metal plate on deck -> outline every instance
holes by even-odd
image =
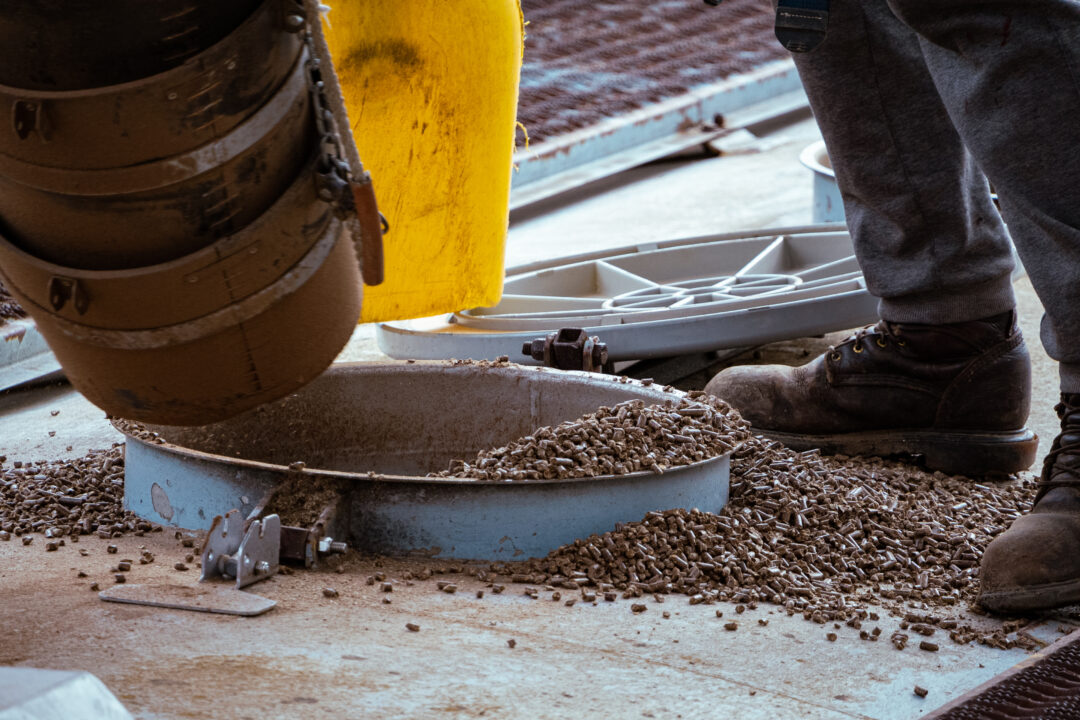
[[[542,262],[510,269],[499,305],[425,319],[380,324],[377,331],[378,346],[391,357],[426,359],[454,357],[492,360],[503,354],[526,363],[521,351],[523,343],[563,327],[581,327],[607,344],[610,360],[623,361],[745,347],[857,327],[877,321],[877,300],[869,294],[854,255],[851,238],[843,226],[834,224],[665,241]]]
[[[542,556],[566,542],[612,529],[616,523],[638,520],[650,511],[684,507],[718,512],[727,502],[729,465],[727,455],[664,471],[563,480],[496,483],[425,475],[446,468],[452,459],[470,459],[481,450],[498,447],[542,427],[581,417],[600,407],[639,398],[650,404],[679,400],[684,394],[616,377],[501,364],[456,362],[338,364],[296,394],[221,423],[195,428],[147,426],[159,436],[153,441],[129,436],[126,448],[125,505],[151,521],[206,530],[215,516],[235,507],[246,515],[266,492],[286,479],[343,484],[349,501],[349,545],[371,552],[469,559],[519,559]],[[284,524],[305,524],[282,513]]]
[[[142,584],[126,584],[113,586],[98,593],[101,600],[112,602],[134,604],[174,609],[244,616],[254,616],[262,614],[276,606],[276,601],[237,589],[231,585],[213,584],[184,585],[176,584],[146,585]]]

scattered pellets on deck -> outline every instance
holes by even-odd
[[[512,649],[516,647],[517,643],[518,642],[514,639],[508,639],[507,642],[508,647]]]
[[[381,582],[386,581],[387,577],[385,573],[380,571],[375,573],[373,577],[375,581]]]
[[[504,585],[497,584],[493,585],[491,589],[493,594],[501,594],[505,589]]]
[[[458,588],[457,585],[452,583],[448,583],[442,587],[442,592],[449,594],[455,594]]]
[[[88,577],[88,574],[84,571],[80,570],[79,572],[78,570],[77,577],[79,578],[83,578]]]
[[[121,573],[117,573],[114,575],[114,579],[117,584],[121,584],[126,582],[126,576]]]
[[[11,537],[11,533],[5,530],[0,530],[0,541],[10,541]]]
[[[382,599],[382,603],[385,604],[392,604],[392,598],[388,595],[384,595]]]
[[[485,593],[483,589],[481,589],[476,591],[476,596],[479,600],[480,599],[484,597]]]
[[[845,622],[858,631],[881,612],[871,602],[899,619],[917,610],[919,617],[906,623],[940,627],[942,609],[971,607],[977,599],[979,561],[986,545],[1015,519],[1029,511],[1036,486],[1026,475],[1008,483],[985,484],[878,458],[823,457],[817,451],[797,452],[759,436],[751,436],[732,449],[730,502],[719,514],[690,510],[660,510],[647,513],[642,520],[618,524],[613,530],[575,540],[539,559],[492,565],[492,571],[501,576],[525,574],[537,581],[604,591],[607,584],[631,599],[650,594],[684,594],[692,605],[726,601],[751,609],[751,603],[768,602],[818,624]],[[961,617],[948,637],[961,645],[975,641],[995,647],[1015,647],[1027,641],[1017,635],[976,628]],[[585,431],[553,451],[559,457],[596,441]],[[741,427],[744,421],[721,404],[713,408],[727,426]],[[872,642],[879,638],[867,626],[865,640]],[[537,449],[544,446],[534,434]]]
[[[33,540],[33,537],[29,535],[24,535],[21,540],[23,545],[27,546],[31,544]]]
[[[56,551],[60,544],[56,541],[48,541],[45,546],[46,551]]]
[[[746,610],[745,606],[740,604],[736,606],[735,611],[737,614],[741,614]]]
[[[921,641],[919,645],[919,649],[929,652],[935,652],[939,650],[939,646],[937,644],[926,641]]]
[[[826,639],[831,642],[835,642],[837,639],[837,634],[833,632],[829,632],[826,636]]]
[[[380,587],[382,592],[393,592],[393,584],[390,582],[383,582]]]
[[[186,548],[190,548],[194,547],[194,538],[183,538],[181,542],[182,546]]]
[[[563,603],[567,607],[571,607],[575,605],[578,599],[574,598],[569,598]]]
[[[418,632],[420,629],[420,625],[410,622],[405,625],[406,629],[412,632]]]
[[[108,554],[117,554],[118,552],[118,547],[114,544],[109,544],[106,549]]]
[[[339,597],[339,592],[335,588],[327,587],[323,587],[322,592],[323,596],[329,598],[334,598]]]
[[[928,694],[928,690],[920,686],[916,685],[913,689],[914,694],[922,698],[926,697]]]
[[[368,576],[365,581],[365,584],[369,586],[373,586],[375,584],[375,580],[374,576]]]
[[[738,629],[738,624],[732,621],[725,624],[724,629],[728,631],[734,631]]]
[[[669,619],[671,615],[670,611],[663,611],[662,615],[664,619]]]
[[[552,593],[551,599],[556,602],[561,600],[561,596],[562,597],[560,592],[557,591]]]
[[[193,562],[195,558],[193,554],[188,554],[186,555],[185,556],[185,562],[189,563]]]
[[[647,606],[645,604],[635,603],[631,605],[631,611],[635,614],[644,612],[647,610]]]
[[[768,620],[763,618],[759,618],[757,622],[758,622],[758,625],[763,627],[768,625]]]
[[[604,600],[608,602],[613,602],[617,600],[618,594],[613,591],[608,591],[604,593]]]
[[[175,570],[180,571],[184,571],[188,570],[188,566],[183,562],[176,562],[173,566]]]
[[[723,611],[719,609],[715,611],[715,616],[718,618],[722,618],[724,614]]]
[[[97,591],[101,588],[98,582],[94,582],[90,584],[89,589],[93,591]]]
[[[131,562],[126,560],[118,563],[117,567],[117,571],[126,572],[131,570]]]

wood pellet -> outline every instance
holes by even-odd
[[[158,528],[123,509],[124,470],[123,447],[118,445],[108,450],[91,452],[79,459],[28,463],[16,461],[9,467],[0,466],[0,529],[1,537],[21,536],[23,544],[30,544],[30,533],[41,533],[47,538],[77,537],[81,535],[97,534],[105,538],[118,537],[125,534],[149,532]]]
[[[993,647],[1037,647],[1037,642],[1007,623],[996,631],[978,630],[950,615],[974,603],[980,558],[989,541],[1030,509],[1035,489],[1031,479],[989,485],[882,460],[821,456],[815,451],[799,453],[752,434],[744,421],[728,405],[698,393],[665,405],[647,405],[639,399],[600,410],[575,421],[536,430],[529,436],[454,464],[442,475],[497,482],[530,481],[663,470],[731,452],[730,503],[718,514],[692,510],[659,510],[602,534],[579,539],[538,560],[491,565],[492,579],[574,591],[583,602],[610,601],[682,594],[694,605],[728,601],[749,610],[766,601],[818,624],[843,622],[873,642],[880,633],[861,629],[872,605],[884,606],[904,622],[888,639],[900,652],[910,645],[910,633],[927,638],[939,632],[957,643],[977,642]],[[119,446],[74,460],[0,465],[0,541],[16,537],[29,546],[38,532],[48,539],[45,550],[62,547],[63,539],[95,534],[104,539],[161,530],[122,509],[124,456]],[[379,571],[366,582],[384,584],[386,575]],[[181,538],[184,548],[195,548],[193,538]],[[492,583],[491,594],[500,594],[506,586]],[[572,607],[579,598],[570,596],[563,604]],[[937,645],[923,640],[916,647]]]
[[[1013,631],[982,632],[946,615],[975,603],[979,560],[987,544],[1016,518],[1029,511],[1035,488],[1031,479],[990,485],[885,460],[822,456],[816,451],[798,453],[759,436],[747,436],[732,449],[730,503],[718,514],[682,509],[650,512],[639,521],[618,525],[614,530],[575,541],[538,560],[492,565],[494,572],[559,586],[580,587],[587,603],[597,598],[595,590],[607,585],[629,598],[683,593],[691,604],[730,601],[746,609],[768,601],[815,623],[842,622],[861,632],[867,641],[877,641],[882,629],[862,630],[861,623],[871,618],[870,605],[882,605],[907,624],[901,626],[927,638],[940,630],[958,644],[974,641],[996,647],[1028,647],[1031,643]],[[909,641],[903,634],[890,636],[893,646],[902,651]],[[742,429],[738,414],[716,415]],[[618,417],[620,410],[606,409],[606,416]],[[724,438],[739,436],[716,427]],[[624,418],[634,409],[625,405]]]
[[[729,405],[703,393],[692,393],[687,398],[662,404],[647,405],[643,400],[633,400],[600,409],[579,419],[537,429],[531,434],[494,449],[484,451],[471,461],[453,460],[448,470],[429,475],[435,477],[455,477],[497,482],[533,481],[629,474],[642,471],[657,472],[719,456],[729,452],[750,436],[749,427]]]

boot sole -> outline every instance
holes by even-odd
[[[1012,588],[980,593],[977,601],[988,610],[1001,613],[1046,610],[1071,605],[1080,604],[1080,579],[1066,582]]]
[[[758,430],[765,437],[776,440],[797,451],[819,448],[823,453],[871,457],[920,457],[925,467],[952,475],[962,475],[972,477],[1005,476],[1029,469],[1035,461],[1038,449],[1038,439],[1035,433],[1025,428],[1017,431],[997,433],[918,430],[893,430],[824,435],[814,435]]]

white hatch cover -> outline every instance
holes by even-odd
[[[563,327],[581,327],[607,344],[611,361],[664,357],[728,348],[739,348],[853,328],[877,321],[876,300],[869,294],[853,253],[851,238],[843,225],[828,225],[768,230],[672,240],[544,261],[508,270],[503,299],[495,306],[427,318],[381,324],[376,332],[380,349],[397,359],[473,358],[490,360],[506,354],[514,362],[534,363],[522,353],[523,343]]]

